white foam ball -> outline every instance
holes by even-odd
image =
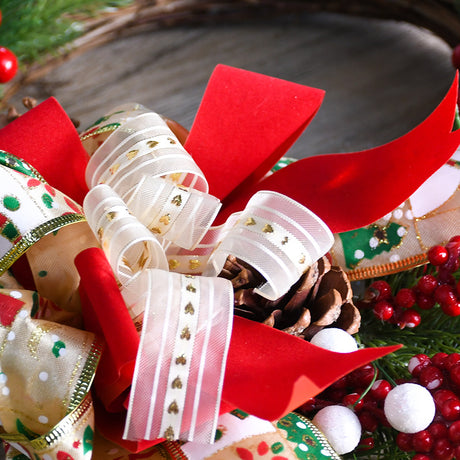
[[[337,405],[328,406],[320,410],[314,417],[312,421],[323,433],[335,451],[340,455],[353,451],[359,443],[361,436],[361,425],[357,416],[352,410],[346,407]]]
[[[435,413],[435,404],[432,396],[426,388],[420,385],[413,383],[404,383],[393,388],[388,394],[385,400],[384,407],[384,412],[387,419],[391,426],[397,430],[404,433],[415,433],[427,428],[433,420]]]
[[[352,352],[357,350],[358,346],[356,341],[350,334],[343,330],[338,328],[324,328],[313,336],[311,343],[322,348],[337,352],[345,353]]]

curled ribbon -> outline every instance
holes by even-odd
[[[279,193],[263,191],[257,193],[242,212],[231,216],[223,227],[211,227],[221,205],[218,199],[207,193],[208,185],[201,171],[159,114],[145,112],[124,118],[118,107],[110,112],[117,115],[117,126],[90,158],[86,177],[90,188],[83,205],[90,226],[97,237],[122,287],[121,292],[133,320],[137,322],[144,318],[132,386],[124,437],[131,440],[164,438],[212,441],[219,411],[233,316],[233,289],[230,281],[218,277],[228,255],[233,254],[254,266],[266,280],[257,291],[273,300],[287,292],[309,266],[328,251],[333,241],[332,233],[322,221],[302,205]],[[183,250],[193,260],[204,256],[198,277],[168,271],[167,257],[179,255]],[[110,122],[110,114],[102,119]]]
[[[0,208],[0,261],[0,274],[5,272],[11,265],[35,243],[43,237],[69,224],[84,220],[83,212],[79,205],[59,191],[50,186],[36,170],[27,162],[8,153],[0,150],[0,180],[3,190],[8,191],[2,197],[2,202]]]
[[[266,281],[263,285],[255,289],[257,293],[271,300],[275,300],[285,294],[289,289],[310,266],[330,249],[333,241],[333,235],[324,222],[306,208],[288,197],[279,193],[268,191],[260,191],[250,199],[245,209],[238,217],[237,223],[228,232],[212,254],[204,275],[209,276],[217,276],[221,271],[228,256],[233,255],[247,262],[261,274]]]

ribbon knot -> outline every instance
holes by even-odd
[[[287,292],[305,270],[331,247],[334,238],[325,224],[305,207],[278,192],[260,191],[252,198],[243,212],[232,215],[223,226],[211,228],[221,205],[217,198],[207,193],[208,185],[200,170],[159,115],[147,112],[123,117],[120,109],[112,109],[118,120],[118,126],[92,156],[87,168],[87,181],[91,188],[84,201],[84,209],[88,222],[100,243],[122,288],[121,292],[133,320],[143,323],[124,436],[129,439],[177,438],[212,442],[218,415],[233,315],[233,290],[230,280],[217,278],[229,254],[240,257],[261,273],[265,280],[257,292],[273,300]],[[189,256],[189,268],[197,270],[198,277],[168,271],[173,267],[167,257],[185,255]]]

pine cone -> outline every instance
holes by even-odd
[[[268,300],[253,292],[255,288],[263,283],[264,279],[254,268],[233,256],[229,256],[222,271],[219,276],[231,280],[235,293],[234,311],[236,315],[260,322],[308,340],[317,332],[325,327],[336,327],[344,330],[351,334],[358,332],[360,324],[360,314],[352,301],[352,290],[348,278],[340,267],[332,266],[326,256],[310,267],[285,295],[274,301]]]

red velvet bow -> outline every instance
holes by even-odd
[[[362,152],[312,157],[301,160],[262,180],[264,175],[290,147],[318,110],[323,96],[323,91],[226,66],[218,66],[212,75],[185,146],[205,173],[210,186],[210,192],[224,201],[223,217],[235,210],[241,210],[255,191],[262,189],[275,190],[292,197],[314,211],[336,232],[349,230],[371,223],[391,211],[410,196],[423,182],[449,159],[460,143],[460,132],[451,133],[457,96],[458,76],[442,102],[428,119],[408,134],[388,144]],[[366,349],[347,354],[339,354],[320,349],[307,342],[260,324],[235,317],[224,385],[222,411],[237,407],[263,418],[275,419],[294,409],[341,377],[356,368],[393,351],[399,347]],[[107,345],[94,383],[103,406],[98,407],[97,416],[106,435],[120,442],[123,419],[123,403],[129,391],[139,338],[127,311],[106,258],[99,248],[83,251],[75,260],[81,276],[81,294],[86,327],[105,337]],[[80,202],[87,191],[84,176],[87,156],[69,119],[55,99],[49,99],[0,131],[0,148],[25,159],[38,169],[49,183]],[[152,443],[124,443],[129,449],[140,450]]]

